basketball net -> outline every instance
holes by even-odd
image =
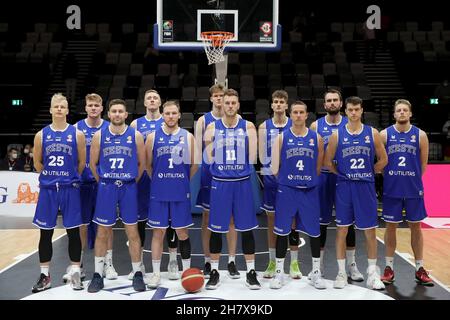
[[[218,31],[210,31],[206,32],[202,32],[201,37],[204,45],[204,49],[207,56],[209,65],[218,63],[224,61],[224,49],[228,44],[230,40],[234,37],[234,34],[230,32]]]

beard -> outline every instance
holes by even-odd
[[[326,110],[328,114],[332,115],[336,115],[340,113],[340,110],[338,109],[334,110],[334,109],[330,110]]]

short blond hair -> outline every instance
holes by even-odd
[[[164,111],[165,107],[173,105],[177,107],[179,113],[181,113],[181,110],[179,102],[176,100],[169,100],[163,104],[162,108]]]
[[[66,97],[61,93],[56,93],[52,96],[51,100],[51,104],[49,105],[53,106],[56,103],[61,102],[65,102],[68,107],[68,101]]]
[[[102,104],[102,97],[99,95],[95,93],[90,93],[85,96],[85,100],[87,104],[88,101],[94,101],[100,103],[98,104]]]
[[[150,89],[146,91],[145,90],[144,97],[145,98],[147,94],[152,93],[153,93],[157,94],[161,101],[161,98],[159,93],[157,93],[159,92],[153,89]]]
[[[215,93],[218,92],[225,92],[225,87],[221,84],[219,83],[214,85],[209,88],[209,92],[211,96]]]
[[[409,100],[403,99],[397,99],[394,104],[394,111],[395,113],[396,106],[400,104],[404,104],[408,106],[409,107],[409,111],[412,111],[412,106]]]

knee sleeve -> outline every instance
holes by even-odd
[[[309,237],[310,239],[311,250],[311,254],[313,258],[320,258],[320,246],[321,242],[320,237]]]
[[[327,236],[327,225],[320,225],[320,247],[323,248],[325,247]]]
[[[179,240],[180,248],[180,252],[182,259],[190,259],[191,255],[191,244],[189,238],[185,239],[187,240]]]
[[[255,252],[255,243],[254,236],[252,231],[245,231],[244,233],[243,231],[241,235],[242,239],[242,247],[243,253],[248,255],[250,254],[254,254]]]
[[[283,236],[277,235],[276,244],[276,258],[280,259],[285,258],[287,251],[287,247],[288,239],[287,241],[288,236]]]
[[[220,254],[222,249],[222,235],[221,233],[211,232],[210,243],[209,241],[210,247],[210,253],[213,254]]]
[[[173,249],[178,247],[178,237],[175,230],[170,227],[168,227],[166,231],[166,237],[168,245],[168,247]],[[181,245],[181,240],[180,242],[180,247]]]
[[[144,221],[138,221],[138,230],[141,242],[141,246],[142,248],[144,247],[145,239],[145,234],[146,222]]]
[[[292,229],[289,235],[289,245],[292,246],[298,246],[299,244],[299,234],[296,230]]]
[[[80,262],[81,258],[81,241],[79,231],[79,227],[68,229],[66,231],[68,235],[69,248],[68,248],[70,260],[73,262]]]
[[[355,247],[356,239],[354,226],[352,225],[350,226],[349,226],[347,235],[346,240],[346,246],[349,247]]]
[[[39,255],[40,263],[45,263],[51,261],[52,255],[52,238],[54,230],[52,229],[50,230],[40,229],[39,251]]]

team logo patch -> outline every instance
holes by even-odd
[[[412,135],[410,141],[413,143],[417,142],[416,141],[416,135]]]
[[[132,143],[132,138],[133,137],[129,136],[127,138],[127,143]]]
[[[72,142],[72,135],[68,135],[67,138],[67,142]]]
[[[182,135],[179,139],[180,144],[184,144],[185,141],[183,136]]]
[[[365,143],[370,143],[370,137],[369,136],[365,136],[364,140],[365,138]]]
[[[309,145],[312,146],[316,145],[314,143],[314,139],[311,138],[309,141]]]

